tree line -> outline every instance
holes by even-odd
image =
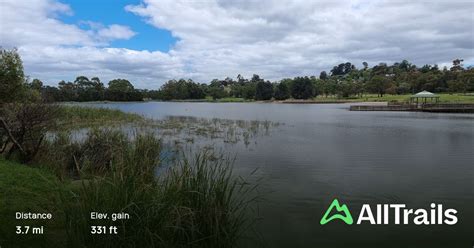
[[[251,79],[246,79],[239,74],[236,80],[228,77],[222,80],[214,79],[208,84],[202,84],[189,80],[171,80],[163,85],[153,98],[164,100],[181,99],[201,99],[208,96],[214,99],[229,97],[242,98],[252,100],[262,100],[309,99],[318,96],[343,98],[356,97],[368,93],[382,96],[386,94],[412,94],[424,90],[439,93],[461,93],[474,92],[474,67],[464,68],[462,64],[463,59],[455,59],[451,68],[439,69],[437,65],[426,65],[419,67],[405,60],[391,65],[381,63],[370,68],[368,63],[364,62],[363,67],[359,69],[349,62],[340,64],[332,68],[330,72],[322,71],[319,76],[307,76],[283,79],[277,82],[271,82],[262,78],[258,75],[253,75]]]
[[[49,102],[72,101],[140,101],[148,99],[159,100],[179,100],[212,98],[217,99],[229,97],[241,98],[249,100],[262,100],[309,99],[319,96],[345,98],[361,96],[368,93],[381,95],[388,94],[408,94],[422,91],[460,93],[474,92],[474,67],[463,68],[462,59],[454,59],[452,67],[439,69],[437,65],[426,65],[419,67],[405,60],[389,65],[384,62],[371,67],[365,61],[360,68],[349,62],[336,65],[328,72],[322,71],[319,76],[309,76],[286,78],[276,82],[271,82],[262,78],[258,75],[254,75],[248,80],[239,74],[235,79],[228,77],[224,79],[215,79],[208,83],[199,83],[189,79],[169,80],[157,90],[136,89],[131,82],[126,79],[114,79],[108,82],[107,86],[97,77],[78,76],[73,82],[60,81],[57,86],[44,85],[42,81],[38,79],[28,80],[23,73],[23,69],[20,57],[15,49],[9,50],[1,49],[1,74],[0,97],[14,97],[22,92],[28,92]],[[11,89],[17,89],[13,93]]]
[[[42,81],[35,79],[26,84],[27,87],[38,91],[45,100],[53,102],[66,101],[77,101],[81,102],[86,101],[102,101],[106,100],[111,101],[142,101],[144,97],[142,90],[135,89],[131,82],[125,79],[114,79],[108,82],[108,87],[105,87],[104,85],[98,77],[93,77],[90,79],[84,76],[79,76],[72,82],[68,82],[62,81],[58,83],[58,87],[50,86],[44,86]]]

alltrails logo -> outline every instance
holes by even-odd
[[[340,219],[349,225],[353,224],[353,221],[352,216],[349,211],[346,205],[344,205],[340,206],[338,200],[336,199],[335,198],[325,213],[320,222],[321,225],[324,225],[329,222],[335,219]],[[339,214],[340,213],[334,214],[328,218],[328,217],[335,207],[338,212],[342,211],[343,215]]]
[[[410,224],[421,225],[442,224],[453,225],[457,223],[458,219],[456,216],[458,210],[452,209],[443,210],[443,205],[432,203],[430,205],[431,209],[408,209],[405,204],[376,204],[375,216],[370,205],[368,204],[363,204],[358,217],[356,224],[360,224],[365,221],[371,224]],[[353,219],[348,207],[344,204],[341,205],[337,199],[335,198],[321,219],[320,224],[324,225],[334,220],[339,219],[349,225],[353,225]],[[393,214],[393,218],[389,216]]]

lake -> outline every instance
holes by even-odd
[[[261,191],[266,199],[259,206],[261,219],[256,225],[260,245],[267,247],[473,247],[474,213],[474,115],[409,112],[349,112],[347,104],[291,104],[146,102],[142,103],[111,103],[95,105],[121,109],[127,112],[139,113],[149,117],[160,119],[170,116],[186,116],[204,118],[217,118],[237,120],[264,120],[282,123],[269,134],[256,137],[251,146],[218,144],[224,151],[236,156],[235,167],[238,174],[246,175],[258,167],[258,176],[262,178]],[[362,204],[402,203],[413,209],[421,208],[430,210],[430,203],[442,204],[446,208],[453,208],[457,210],[458,223],[454,225],[370,225],[366,222],[360,225],[345,225],[340,219],[323,226],[319,224],[322,216],[334,198],[347,205],[356,222]],[[255,245],[252,240],[242,246]]]

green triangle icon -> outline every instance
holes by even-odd
[[[341,207],[338,200],[336,199],[335,198],[329,207],[326,211],[320,222],[321,225],[324,225],[329,222],[335,219],[340,219],[349,225],[353,224],[353,219],[346,205],[344,203]],[[328,218],[329,215],[333,209],[334,208],[336,208],[337,212],[338,213],[334,214]],[[340,214],[341,211],[345,215]]]

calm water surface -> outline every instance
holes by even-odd
[[[263,219],[257,226],[262,246],[267,247],[473,247],[474,240],[474,115],[397,112],[349,112],[347,104],[305,104],[301,105],[245,103],[178,103],[149,102],[145,103],[112,103],[99,105],[142,114],[157,119],[169,116],[186,116],[243,120],[266,120],[283,123],[268,136],[258,137],[251,149],[242,145],[223,147],[226,151],[237,156],[235,167],[238,172],[244,174],[258,168],[258,175],[263,178],[262,190],[266,200],[260,206],[260,214]],[[349,226],[337,221],[321,226],[319,222],[324,212],[334,198],[348,205],[355,220],[363,203],[404,203],[409,208],[419,208],[430,209],[430,203],[434,202],[458,210],[459,223],[453,226],[441,225],[419,226],[413,225],[370,225],[366,224]]]

